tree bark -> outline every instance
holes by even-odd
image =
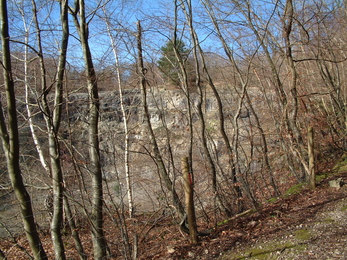
[[[310,188],[313,189],[316,187],[316,183],[315,164],[314,145],[314,132],[313,127],[309,127],[308,130],[308,148],[309,166],[309,176],[308,176]]]
[[[7,258],[3,251],[0,249],[0,260],[7,260]]]
[[[63,219],[63,176],[61,164],[60,149],[58,138],[59,126],[60,126],[62,109],[63,89],[63,79],[65,71],[66,57],[69,34],[67,13],[67,0],[60,1],[61,9],[62,35],[60,50],[61,48],[58,66],[56,80],[54,107],[51,109],[47,101],[47,97],[51,89],[47,86],[46,77],[46,71],[42,44],[41,31],[37,15],[36,1],[32,0],[32,3],[37,36],[38,55],[40,64],[42,92],[41,105],[46,123],[49,147],[50,168],[50,172],[52,179],[53,201],[53,213],[51,223],[51,236],[54,249],[55,259],[60,260],[66,259],[64,245],[62,237],[61,230]]]
[[[175,5],[174,16],[174,26],[173,39],[174,53],[179,66],[180,71],[179,76],[182,89],[186,97],[187,102],[187,106],[189,129],[189,136],[188,157],[190,162],[189,166],[190,168],[190,172],[193,172],[193,150],[194,134],[194,130],[192,116],[192,106],[193,102],[191,99],[191,91],[189,87],[187,67],[179,50],[179,46],[177,46],[179,42],[178,37],[178,20],[179,18],[178,9],[181,4],[182,3],[178,3],[178,0],[173,1]]]
[[[212,191],[216,199],[219,208],[229,216],[231,215],[231,209],[226,207],[222,200],[222,199],[218,190],[217,171],[215,163],[212,158],[211,152],[208,147],[205,118],[202,107],[203,103],[203,92],[201,84],[201,79],[200,66],[199,61],[201,61],[204,71],[208,73],[207,70],[197,34],[193,26],[193,13],[192,8],[191,1],[181,1],[181,5],[185,14],[188,24],[190,31],[193,48],[193,53],[195,68],[195,74],[196,78],[195,83],[197,87],[199,95],[197,106],[197,110],[199,115],[201,128],[201,141],[203,146],[204,152],[204,156],[206,157],[210,171],[210,175],[212,184]],[[213,80],[210,78],[211,82]]]
[[[85,4],[84,0],[76,0],[75,10],[79,12],[74,15],[74,19],[78,33],[79,33],[80,41],[84,58],[89,98],[88,142],[89,148],[89,160],[90,158],[89,170],[92,176],[92,191],[93,195],[92,202],[91,223],[94,259],[104,259],[107,255],[108,247],[104,236],[103,225],[103,190],[102,175],[100,159],[99,138],[98,136],[99,132],[98,128],[99,114],[99,100],[97,80],[96,73],[94,67],[88,39],[89,31],[85,15]]]
[[[222,44],[224,52],[235,69],[242,86],[241,93],[238,93],[239,97],[237,108],[233,120],[234,132],[231,143],[225,131],[224,124],[224,119],[222,107],[222,104],[219,97],[217,99],[219,109],[220,119],[221,133],[225,142],[228,152],[230,156],[231,176],[232,183],[235,184],[238,182],[242,184],[243,189],[251,201],[254,207],[257,207],[257,203],[255,199],[251,189],[244,179],[241,174],[237,175],[236,168],[238,160],[238,149],[239,139],[238,141],[239,130],[238,121],[243,101],[247,95],[247,89],[249,78],[244,78],[237,63],[233,57],[233,53],[231,49],[224,38],[217,20],[212,10],[211,4],[209,0],[204,0],[204,6],[213,24],[216,31],[218,37]],[[234,188],[238,198],[242,198],[242,190],[236,185]],[[209,82],[211,86],[216,97],[219,96],[217,91],[210,77],[209,78]],[[238,209],[239,213],[243,210],[243,206],[241,202],[239,202]]]
[[[68,199],[65,194],[63,200],[65,213],[68,221],[69,226],[71,230],[71,235],[73,238],[75,243],[76,249],[79,255],[79,258],[82,260],[87,260],[87,256],[84,251],[81,240],[80,239],[74,219],[74,217],[72,214]]]
[[[188,221],[188,225],[190,238],[190,242],[195,245],[198,241],[198,235],[197,228],[195,211],[194,202],[194,179],[192,173],[189,172],[189,166],[188,157],[184,157],[182,158],[181,159],[181,165],[183,176],[184,189],[185,193],[186,206]]]
[[[294,61],[292,49],[291,36],[294,19],[294,8],[292,0],[287,0],[284,12],[283,23],[283,35],[285,46],[285,51],[286,59],[289,69],[291,77],[290,86],[290,92],[292,100],[291,113],[285,112],[288,113],[288,124],[290,131],[288,131],[290,134],[290,140],[294,149],[298,152],[293,154],[300,160],[300,157],[306,156],[306,152],[304,152],[302,136],[300,130],[297,125],[298,105],[298,95],[297,86],[298,76],[296,67]],[[306,181],[306,177],[309,173],[305,174],[305,163],[302,163],[302,171],[300,171],[301,175],[301,181]],[[306,160],[301,160],[303,162]]]
[[[10,48],[9,42],[10,40],[8,25],[7,5],[6,0],[1,0],[0,3],[2,53],[2,63],[4,76],[4,80],[7,104],[7,115],[8,129],[6,124],[4,112],[0,102],[0,133],[7,163],[8,172],[15,194],[20,205],[22,220],[27,238],[35,259],[47,259],[47,256],[44,250],[36,228],[36,224],[34,218],[30,196],[27,191],[24,184],[20,168],[19,147],[19,137],[17,116],[15,95],[14,88],[14,82],[12,76]]]
[[[145,121],[151,140],[152,144],[157,165],[158,165],[161,176],[165,184],[167,189],[172,192],[172,196],[174,205],[180,217],[183,217],[185,213],[184,208],[175,189],[173,188],[173,184],[170,178],[161,155],[152,126],[150,120],[150,115],[148,110],[147,99],[146,81],[145,77],[143,61],[142,52],[142,30],[141,25],[139,20],[137,25],[138,31],[137,40],[138,60],[137,59],[138,64],[138,72],[140,79],[140,83],[142,98],[142,104],[144,112],[144,117]]]
[[[124,127],[125,136],[124,139],[124,168],[126,181],[127,191],[128,203],[129,217],[132,218],[134,209],[133,204],[133,199],[132,182],[130,173],[129,160],[129,134],[128,121],[128,117],[124,103],[123,96],[123,90],[122,86],[121,79],[120,65],[118,56],[117,47],[114,39],[111,33],[111,30],[108,19],[106,22],[107,30],[110,39],[113,52],[115,60],[115,68],[117,77],[118,85],[119,96]]]

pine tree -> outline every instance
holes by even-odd
[[[186,62],[189,68],[189,62],[188,58],[189,54],[189,51],[182,40],[176,40],[176,44],[175,45],[173,40],[169,40],[166,45],[161,48],[162,56],[158,61],[158,65],[160,70],[163,72],[165,79],[166,79],[172,83],[174,83],[178,85],[180,83],[179,76],[180,67],[179,69],[179,63],[175,54],[175,48],[185,64]]]

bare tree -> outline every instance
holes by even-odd
[[[46,70],[43,52],[40,23],[37,16],[38,12],[36,2],[32,0],[32,4],[34,17],[34,21],[37,35],[37,44],[38,48],[37,52],[39,60],[41,76],[41,82],[42,92],[40,105],[45,119],[48,135],[50,166],[50,173],[52,178],[53,200],[53,211],[51,223],[51,233],[56,259],[66,259],[64,245],[62,238],[61,230],[63,218],[63,176],[61,164],[59,140],[58,141],[59,128],[61,121],[61,117],[63,93],[63,82],[65,70],[67,46],[68,46],[68,38],[69,34],[67,12],[67,1],[61,1],[62,18],[63,34],[62,32],[61,50],[57,73],[54,105],[53,109],[50,108],[47,99],[51,89],[48,85],[46,77]]]
[[[147,99],[147,92],[146,85],[145,70],[143,60],[142,51],[142,30],[141,25],[139,20],[138,22],[137,48],[138,54],[138,60],[137,58],[138,66],[138,71],[142,96],[142,103],[144,114],[144,119],[150,136],[155,158],[162,178],[166,186],[166,188],[172,192],[172,197],[174,205],[180,217],[184,216],[185,212],[184,208],[173,185],[172,181],[169,176],[161,154],[159,148],[150,120],[150,114],[148,110]]]
[[[89,101],[88,139],[90,164],[88,169],[92,177],[92,186],[93,192],[91,219],[91,225],[94,255],[94,259],[102,259],[106,257],[108,249],[104,235],[103,224],[103,186],[101,165],[100,161],[99,134],[98,126],[99,118],[99,109],[100,103],[98,91],[98,83],[89,44],[89,34],[88,23],[86,16],[85,4],[84,0],[75,0],[75,8],[70,10],[73,16],[76,28],[78,32],[82,49],[84,60],[88,91]]]
[[[133,197],[132,184],[131,175],[129,167],[129,133],[130,135],[128,124],[128,117],[125,106],[124,101],[123,90],[121,78],[120,64],[118,52],[117,47],[117,43],[114,37],[111,32],[111,27],[109,19],[106,14],[106,22],[107,32],[109,36],[114,57],[115,61],[115,66],[116,74],[118,85],[119,96],[124,127],[125,136],[124,141],[124,168],[127,186],[127,194],[128,200],[129,216],[132,217],[134,208],[133,207]]]
[[[35,259],[47,259],[47,256],[42,246],[37,230],[31,203],[31,199],[25,187],[21,173],[19,155],[19,139],[17,115],[13,75],[12,75],[10,47],[9,42],[10,40],[8,24],[7,1],[3,0],[0,2],[1,30],[2,52],[2,63],[7,105],[7,125],[2,103],[0,106],[0,132],[7,163],[8,173],[15,193],[19,203],[20,203],[21,212],[24,228],[27,238]]]
[[[305,154],[303,150],[303,142],[301,134],[297,125],[298,107],[298,93],[297,86],[298,76],[296,68],[294,61],[292,50],[293,48],[291,38],[291,34],[293,29],[294,17],[294,8],[292,0],[287,0],[283,16],[283,34],[285,45],[285,51],[286,59],[290,72],[291,76],[290,87],[291,100],[292,100],[291,112],[286,112],[289,114],[288,118],[288,122],[289,130],[293,136],[291,140],[294,143],[289,147],[293,150],[293,154],[297,156],[300,160],[304,169],[306,170],[306,175],[303,170],[300,177],[304,181],[308,180],[309,173],[307,160]]]
[[[237,170],[236,165],[238,161],[239,145],[238,137],[239,131],[238,121],[241,111],[242,105],[247,94],[247,87],[249,83],[248,71],[245,72],[246,78],[243,74],[236,61],[234,57],[233,52],[229,46],[221,31],[220,26],[216,18],[210,1],[203,1],[203,5],[209,16],[215,29],[218,38],[221,42],[225,53],[228,59],[232,64],[241,83],[241,91],[236,91],[238,98],[238,102],[236,112],[233,117],[234,136],[231,138],[232,142],[227,136],[225,132],[223,111],[221,102],[218,102],[219,106],[220,122],[220,129],[229,154],[230,154],[231,175],[231,179],[233,183],[241,182],[246,193],[252,202],[255,207],[257,204],[252,193],[251,189],[244,179],[241,174],[237,174]],[[209,77],[209,82],[218,101],[219,99],[219,95],[216,89],[212,83],[211,77]],[[243,197],[239,186],[235,186],[236,193],[239,198]],[[242,205],[239,205],[240,209],[238,210],[242,210]]]
[[[209,170],[210,168],[210,173],[212,185],[212,189],[213,193],[216,198],[219,208],[229,216],[232,214],[232,209],[226,206],[221,197],[221,195],[218,189],[217,172],[217,168],[213,159],[210,151],[208,147],[208,142],[205,118],[203,111],[203,102],[204,98],[200,68],[200,60],[201,60],[204,71],[208,73],[204,60],[203,54],[200,45],[199,41],[198,36],[193,25],[193,11],[191,1],[181,1],[181,6],[186,17],[187,22],[190,30],[192,45],[194,46],[192,51],[194,59],[195,69],[195,73],[196,77],[195,81],[199,94],[199,99],[197,104],[197,108],[200,119],[201,129],[201,140],[203,147],[204,151],[204,155],[207,159],[208,165]],[[212,79],[210,77],[210,83],[211,83]],[[219,97],[218,94],[217,92],[217,97]]]

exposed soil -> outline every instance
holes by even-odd
[[[201,237],[198,245],[190,245],[188,236],[182,233],[172,220],[171,215],[166,212],[158,212],[150,216],[141,215],[136,218],[127,220],[131,233],[137,233],[139,243],[137,255],[138,259],[263,259],[347,259],[347,184],[338,189],[330,187],[328,181],[340,177],[347,183],[347,173],[331,176],[331,177],[321,182],[315,190],[304,189],[299,193],[282,197],[273,202],[268,202],[260,208],[245,215],[233,218],[218,225],[217,229],[208,236]],[[22,236],[17,236],[15,244],[11,238],[0,240],[0,248],[7,255],[8,259],[29,259],[24,250],[27,246],[26,239]],[[112,254],[111,259],[125,259],[122,255],[122,248],[119,230],[106,223],[108,227],[106,234]],[[78,259],[70,234],[66,234],[66,253],[68,259]],[[91,256],[92,249],[89,231],[82,232],[81,237],[87,254]],[[42,238],[45,248],[52,259],[53,254],[48,231],[42,234]],[[200,224],[199,230],[211,228]]]

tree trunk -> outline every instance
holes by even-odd
[[[211,77],[209,77],[209,82],[217,99],[219,109],[221,132],[224,140],[227,147],[228,152],[230,155],[231,177],[232,183],[234,184],[238,182],[242,184],[243,189],[251,201],[254,207],[257,207],[257,203],[248,184],[247,184],[242,175],[237,175],[236,169],[238,158],[238,138],[239,132],[238,121],[241,108],[243,101],[247,94],[247,88],[249,79],[244,77],[241,72],[239,67],[233,56],[233,52],[227,43],[220,29],[217,19],[214,14],[211,10],[212,9],[210,0],[204,1],[205,8],[208,13],[216,31],[217,35],[223,46],[223,49],[228,59],[236,70],[236,72],[241,83],[242,87],[241,93],[239,93],[239,102],[237,106],[237,111],[234,116],[233,120],[234,128],[234,135],[232,138],[232,145],[225,131],[224,124],[224,120],[222,104],[219,97],[217,90],[212,82]],[[234,188],[238,198],[242,198],[242,192],[239,186],[235,186]],[[243,209],[243,206],[240,200],[238,206],[238,210],[240,213]]]
[[[140,82],[142,97],[142,104],[144,112],[144,117],[146,124],[151,140],[155,156],[156,162],[158,165],[161,176],[165,184],[167,189],[172,192],[173,202],[180,217],[183,217],[185,213],[184,208],[175,189],[173,188],[173,184],[169,176],[163,160],[162,158],[150,120],[150,115],[148,110],[147,99],[146,81],[144,71],[143,59],[142,54],[142,31],[140,21],[138,21],[138,34],[137,39],[138,61],[137,59],[138,65],[138,73],[140,78]]]
[[[97,80],[89,45],[88,37],[89,33],[88,24],[85,15],[85,5],[84,0],[76,0],[77,4],[75,8],[78,12],[74,17],[77,30],[79,34],[85,65],[89,98],[88,142],[89,148],[89,157],[90,161],[89,168],[92,178],[92,192],[93,196],[92,201],[91,223],[94,259],[103,259],[106,257],[108,248],[104,235],[103,226],[103,190],[102,175],[100,159],[99,139],[98,136],[99,132],[98,128],[99,114],[99,100]]]
[[[305,164],[306,160],[300,160],[300,158],[306,156],[306,152],[304,152],[302,136],[300,130],[297,125],[298,106],[298,102],[297,83],[298,79],[297,70],[295,65],[292,51],[291,34],[293,28],[294,14],[294,8],[292,0],[287,0],[286,3],[284,16],[283,21],[283,34],[285,46],[285,51],[286,59],[289,69],[291,77],[290,86],[290,91],[292,100],[291,113],[285,112],[288,113],[288,123],[290,131],[291,141],[293,148],[290,149],[296,150],[294,156],[298,157],[299,161],[304,162],[301,166],[301,181],[306,181],[306,176],[309,175],[308,171],[305,175],[305,169],[307,168]]]
[[[20,168],[19,147],[19,138],[17,116],[15,95],[14,88],[14,82],[12,76],[11,64],[10,47],[9,42],[10,38],[9,34],[8,25],[7,7],[6,0],[0,0],[1,31],[2,51],[2,63],[4,75],[4,80],[7,103],[7,114],[8,130],[6,124],[5,117],[1,102],[0,105],[0,132],[7,163],[8,172],[15,194],[20,205],[22,220],[27,238],[35,259],[47,259],[47,256],[44,250],[36,228],[36,225],[32,208],[31,199],[25,187],[22,177]]]
[[[201,60],[206,73],[207,70],[202,53],[199,42],[198,37],[193,26],[193,14],[192,10],[191,1],[187,1],[187,8],[181,0],[181,5],[185,14],[189,26],[193,48],[193,54],[195,66],[195,73],[196,79],[195,83],[197,87],[199,95],[199,99],[197,105],[197,110],[199,115],[201,128],[201,141],[203,146],[204,152],[204,156],[206,157],[210,171],[210,175],[212,184],[212,190],[217,202],[219,208],[229,216],[231,215],[231,209],[228,209],[224,204],[218,190],[217,174],[217,170],[210,151],[208,148],[208,145],[206,133],[206,126],[205,119],[202,107],[203,103],[203,92],[201,84],[201,78],[200,71],[199,60]],[[198,57],[198,53],[200,53],[200,57]]]
[[[178,63],[180,72],[179,75],[181,87],[186,97],[187,102],[187,106],[189,129],[189,136],[188,157],[190,162],[189,166],[190,168],[190,172],[193,172],[193,148],[194,134],[194,130],[192,118],[192,106],[193,102],[191,99],[191,91],[189,88],[188,75],[186,66],[182,56],[179,50],[179,46],[177,46],[179,42],[177,32],[178,34],[178,17],[179,19],[178,9],[182,3],[178,3],[178,0],[173,1],[175,5],[174,18],[174,24],[173,41],[174,51],[175,57]]]
[[[316,187],[316,183],[315,164],[314,145],[314,132],[313,127],[309,127],[308,130],[308,148],[309,166],[309,176],[308,176],[310,188],[313,189]]]
[[[106,22],[107,30],[110,39],[113,52],[116,64],[115,63],[115,67],[117,78],[118,84],[119,96],[121,108],[123,120],[125,136],[124,141],[124,168],[126,180],[127,192],[128,201],[129,217],[132,218],[133,216],[133,201],[132,182],[130,174],[129,159],[129,134],[128,121],[128,117],[124,103],[123,96],[123,90],[122,86],[121,79],[120,65],[118,56],[117,47],[113,37],[111,33],[111,30],[108,19]]]
[[[67,0],[61,1],[61,20],[63,29],[62,31],[61,50],[57,72],[54,106],[55,107],[51,110],[46,99],[51,89],[47,86],[46,77],[46,73],[44,57],[42,45],[41,31],[37,15],[36,2],[32,0],[34,20],[36,26],[38,54],[41,72],[41,82],[42,88],[41,109],[43,110],[48,136],[49,149],[50,167],[50,171],[52,179],[53,199],[53,213],[51,223],[51,236],[54,249],[55,259],[60,260],[66,259],[64,245],[62,237],[61,230],[63,219],[63,176],[61,164],[60,149],[58,139],[58,135],[61,119],[63,88],[63,80],[65,69],[69,32],[68,26],[67,9]]]
[[[84,251],[81,240],[80,239],[74,219],[74,217],[72,214],[68,199],[65,194],[63,200],[65,213],[68,221],[69,226],[71,230],[71,235],[73,238],[75,243],[76,249],[78,253],[81,260],[87,260],[87,256]]]
[[[195,245],[198,241],[198,235],[197,228],[195,211],[194,202],[194,179],[193,175],[189,171],[189,166],[188,157],[184,157],[182,158],[181,159],[181,166],[183,175],[183,179],[185,195],[186,206],[188,221],[188,225],[190,238],[190,242]]]
[[[7,258],[3,251],[0,249],[0,260],[6,260]]]

